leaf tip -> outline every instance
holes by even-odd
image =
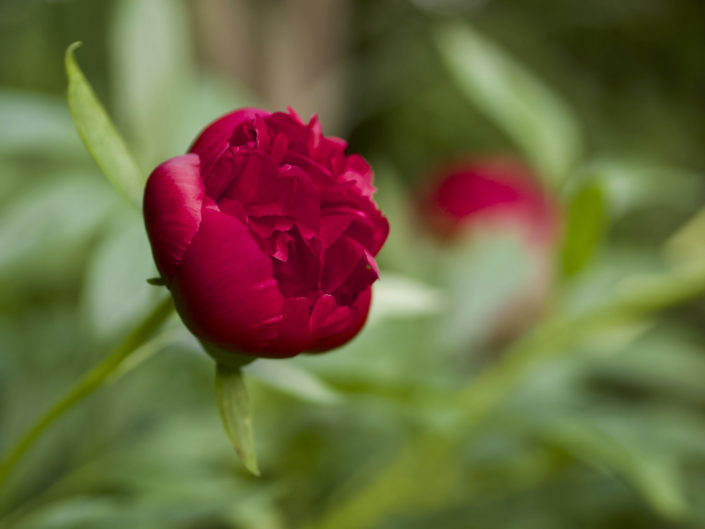
[[[246,470],[256,477],[261,477],[261,472],[260,472],[256,458],[253,453],[253,457],[247,457],[247,455],[240,450],[236,450],[236,454],[237,453],[242,463]]]
[[[228,367],[217,361],[216,366],[216,400],[220,416],[226,433],[229,438],[234,449],[245,468],[252,474],[256,476],[260,475],[257,463],[249,401],[241,370],[237,367]]]
[[[83,45],[82,41],[76,41],[68,45],[65,54],[65,59],[67,63],[73,59],[74,54],[75,50]]]

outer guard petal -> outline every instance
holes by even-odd
[[[205,192],[201,178],[199,157],[193,153],[170,159],[156,168],[150,176],[146,185],[143,207],[146,227],[157,266],[167,284],[171,282],[177,268],[196,233],[201,222],[201,213]]]
[[[227,214],[211,210],[204,210],[201,228],[184,256],[173,282],[172,290],[178,310],[189,329],[202,339],[228,350],[236,349],[245,354],[256,353],[260,356],[278,356],[269,352],[270,345],[277,337],[282,317],[284,301],[272,272],[271,258],[263,254],[245,226],[237,219]],[[301,351],[291,351],[287,356],[296,354]]]

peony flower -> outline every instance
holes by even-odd
[[[153,171],[146,185],[144,200],[145,221],[156,264],[186,326],[202,341],[210,353],[221,358],[231,353],[269,357],[289,357],[305,351],[324,351],[341,345],[356,335],[365,322],[371,301],[371,284],[379,277],[375,259],[387,236],[389,225],[373,201],[372,170],[360,155],[345,155],[346,141],[323,136],[319,122],[315,115],[307,125],[290,109],[288,113],[270,113],[256,109],[242,109],[225,115],[208,126],[194,142],[188,154],[165,161]]]
[[[486,329],[488,345],[495,347],[501,346],[525,330],[541,312],[553,280],[555,256],[560,238],[560,211],[557,201],[545,190],[529,168],[517,160],[500,157],[493,157],[464,161],[437,171],[431,187],[424,196],[423,209],[431,231],[446,243],[472,235],[477,231],[515,233],[523,245],[526,260],[515,264],[528,270],[528,283],[493,314]]]

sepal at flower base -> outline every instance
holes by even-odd
[[[251,414],[249,399],[241,369],[237,367],[232,367],[217,363],[216,368],[215,388],[217,405],[224,428],[235,450],[246,469],[254,475],[259,476],[260,472],[257,464]]]

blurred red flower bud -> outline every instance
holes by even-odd
[[[549,195],[531,171],[519,161],[509,158],[496,157],[471,160],[446,167],[436,173],[425,207],[432,228],[439,236],[452,237],[472,229],[477,225],[494,226],[519,231],[528,244],[553,247],[559,235],[559,208],[553,197]]]
[[[519,334],[536,318],[544,304],[553,279],[555,254],[559,243],[561,218],[559,205],[553,196],[545,189],[527,166],[515,159],[503,157],[473,159],[451,165],[437,171],[432,179],[432,184],[423,199],[423,209],[431,231],[447,243],[478,231],[503,231],[519,235],[527,260],[516,265],[528,268],[529,284],[520,291],[494,316],[492,325],[486,330],[488,345],[499,347]]]
[[[305,351],[324,351],[341,345],[356,335],[366,320],[371,298],[371,285],[379,276],[374,258],[387,238],[389,226],[373,201],[372,170],[360,155],[345,155],[346,141],[323,136],[316,116],[306,125],[293,111],[270,113],[256,109],[242,109],[226,115],[209,125],[194,142],[189,153],[166,161],[154,170],[146,185],[144,200],[145,221],[156,264],[186,326],[205,344],[229,352],[268,357],[289,357]]]

